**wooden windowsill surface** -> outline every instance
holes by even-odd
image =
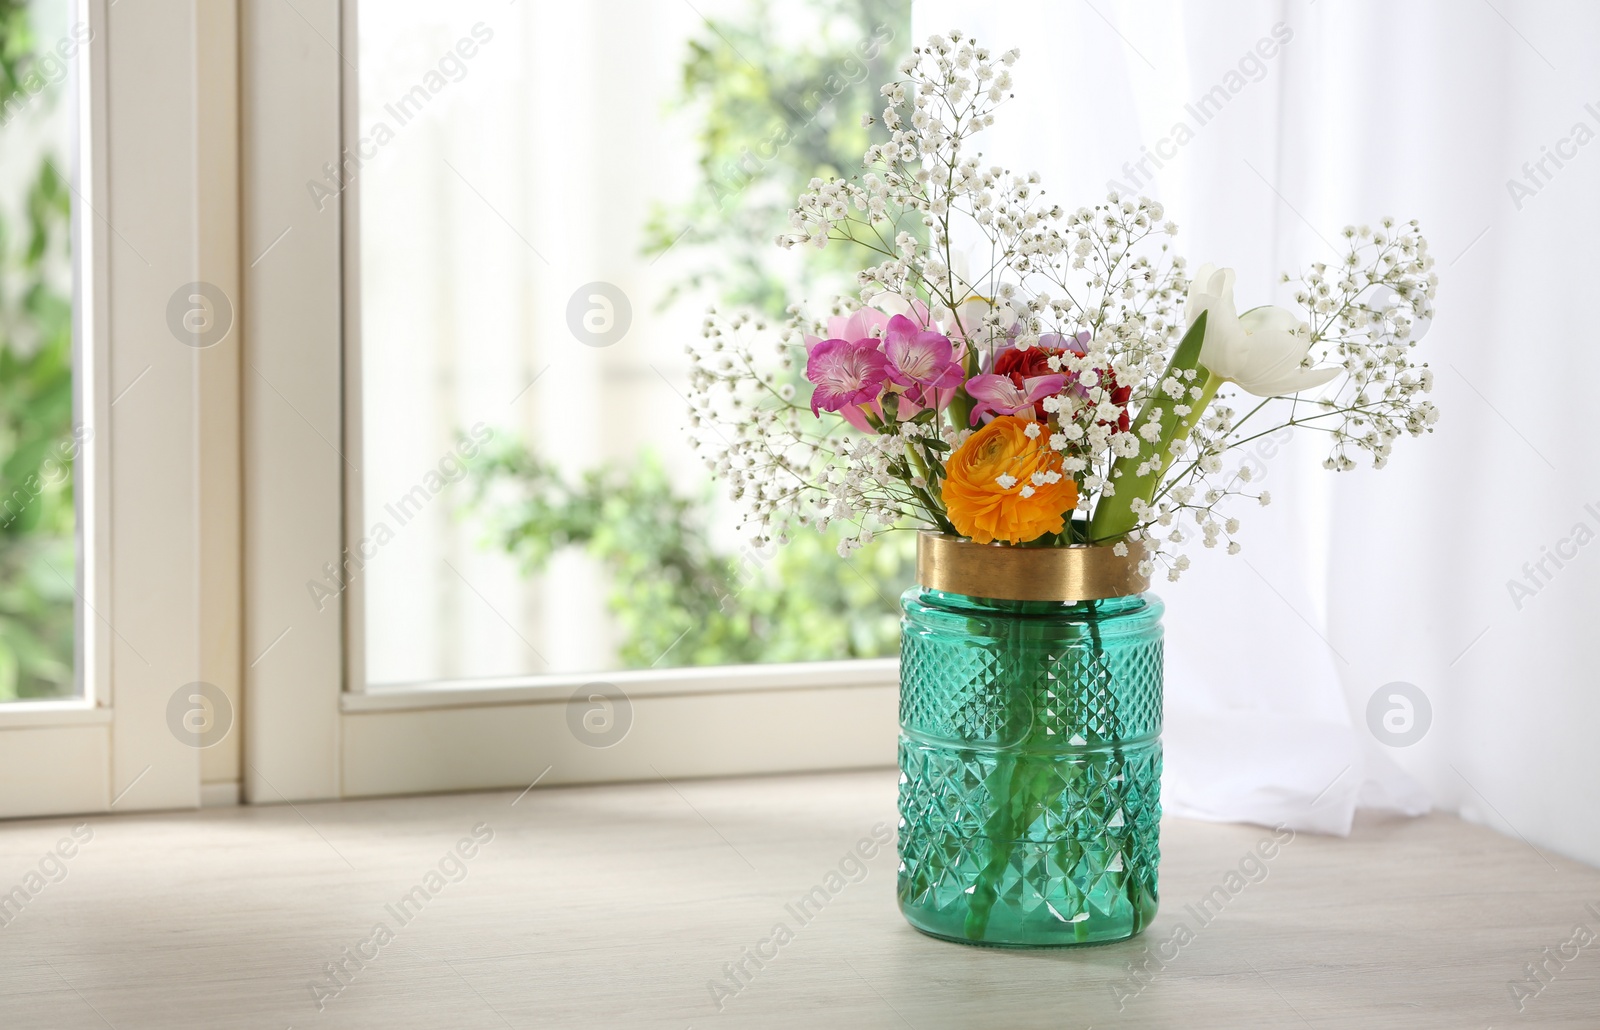
[[[1299,835],[1260,867],[1247,859],[1271,833],[1260,828],[1169,820],[1163,829],[1162,914],[1141,939],[1093,948],[1024,952],[962,947],[920,936],[901,920],[894,901],[895,773],[877,772],[606,786],[8,823],[0,826],[0,889],[43,883],[21,908],[0,910],[0,1026],[21,1028],[384,1028],[540,1027],[981,1028],[1447,1028],[1600,1026],[1600,939],[1580,947],[1579,925],[1600,936],[1600,872],[1451,817],[1361,820],[1349,840]],[[795,915],[796,900],[840,871],[843,887],[803,923]],[[858,872],[846,855],[880,823],[890,842]],[[1242,888],[1202,910],[1202,901],[1243,867]],[[67,859],[45,857],[78,823],[87,823]]]

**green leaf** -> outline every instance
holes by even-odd
[[[1155,420],[1158,430],[1153,452],[1142,446],[1139,455],[1120,457],[1113,463],[1110,480],[1114,485],[1114,494],[1099,499],[1088,527],[1088,539],[1092,542],[1103,542],[1121,537],[1138,525],[1139,519],[1131,507],[1136,498],[1150,502],[1172,462],[1174,443],[1184,440],[1203,415],[1220,382],[1198,363],[1204,337],[1207,313],[1202,311],[1180,341],[1167,368],[1158,380],[1155,390],[1132,424],[1139,428]],[[1175,377],[1184,387],[1184,395],[1176,400],[1163,392],[1160,385]],[[1137,471],[1140,465],[1149,462],[1152,453],[1161,455],[1161,459],[1141,475]],[[1203,395],[1197,400],[1189,396],[1189,388],[1198,383]],[[1181,403],[1191,406],[1188,416],[1180,416],[1175,409]]]

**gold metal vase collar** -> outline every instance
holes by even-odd
[[[918,536],[917,581],[923,588],[971,596],[1009,600],[1074,602],[1128,596],[1148,590],[1149,578],[1138,571],[1138,548],[1130,548],[1128,556],[1117,556],[1109,545],[1077,545],[1062,547],[1026,547],[980,544],[949,535],[923,531]]]

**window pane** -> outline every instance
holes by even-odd
[[[370,683],[594,671],[613,668],[875,656],[895,652],[898,593],[910,579],[904,540],[842,564],[826,538],[807,536],[780,550],[752,550],[686,434],[687,344],[698,341],[707,304],[742,304],[780,315],[802,288],[821,298],[851,288],[853,268],[813,273],[771,243],[807,178],[852,170],[868,140],[860,116],[882,108],[875,91],[909,47],[909,3],[844,0],[768,5],[752,2],[434,3],[366,0],[359,5],[359,137],[318,190],[329,195],[356,181],[360,192],[364,540],[355,540],[346,572],[365,581],[365,653]]]
[[[71,192],[64,178],[72,168],[72,118],[69,77],[73,56],[87,35],[66,0],[0,0],[0,255],[0,701],[66,697],[79,692],[74,673],[75,525],[72,472],[80,441],[73,426]]]

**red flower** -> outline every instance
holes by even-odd
[[[1024,350],[1014,347],[1009,347],[1001,351],[995,362],[994,374],[1017,376],[1024,378],[1052,374],[1057,370],[1049,368],[1048,358],[1061,356],[1065,352],[1060,349],[1037,346]]]
[[[1132,390],[1130,386],[1119,386],[1111,370],[1105,370],[1101,374],[1103,384],[1107,390],[1109,400],[1120,408],[1113,432],[1125,432],[1129,430],[1131,422],[1128,408]],[[1100,420],[1099,425],[1111,424],[1105,420]]]
[[[1053,374],[1048,359],[1065,355],[1066,349],[1035,345],[1025,350],[1009,347],[1001,351],[995,361],[994,374],[1008,376],[1019,389],[1024,388],[1024,379]],[[1107,398],[1121,409],[1114,423],[1103,419],[1098,421],[1098,425],[1115,425],[1114,432],[1127,432],[1131,423],[1128,407],[1132,392],[1131,387],[1119,385],[1111,369],[1097,370],[1100,384],[1107,390]],[[1068,374],[1067,392],[1087,402],[1088,390],[1075,381],[1075,377]],[[1034,405],[1035,417],[1042,422],[1047,418],[1041,400]]]
[[[1025,350],[1009,347],[1002,350],[996,358],[993,370],[994,374],[1008,377],[1019,390],[1025,390],[1025,380],[1055,374],[1048,364],[1050,358],[1059,357],[1066,352],[1062,349],[1035,346]],[[1033,403],[1036,420],[1043,421],[1047,418],[1041,400]]]

